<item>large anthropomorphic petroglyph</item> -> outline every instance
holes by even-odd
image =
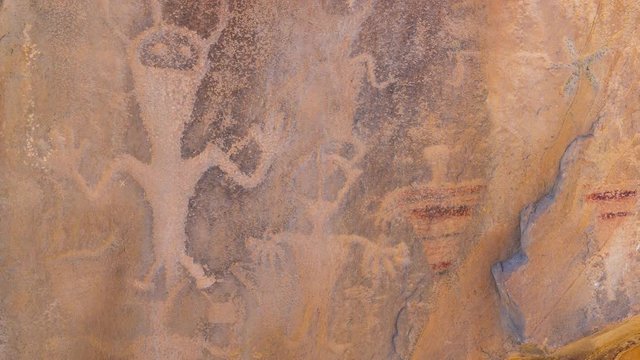
[[[182,157],[182,139],[185,126],[190,120],[197,89],[210,67],[209,49],[218,39],[230,16],[228,5],[224,1],[219,7],[217,28],[205,39],[189,29],[165,23],[162,18],[162,6],[158,0],[151,3],[153,25],[130,40],[114,25],[112,29],[125,43],[134,83],[133,94],[140,106],[140,112],[151,146],[151,157],[148,164],[126,153],[115,158],[95,184],[88,184],[78,170],[84,151],[83,144],[76,144],[72,130],[62,132],[56,129],[52,132],[53,149],[46,159],[52,170],[74,181],[89,198],[98,201],[118,174],[127,174],[141,186],[152,211],[153,221],[152,237],[155,260],[144,279],[131,279],[133,285],[145,291],[154,286],[159,270],[164,274],[164,286],[174,292],[185,274],[194,280],[199,289],[207,289],[216,282],[215,277],[186,253],[186,237],[185,226],[190,198],[198,181],[209,168],[217,167],[236,185],[247,189],[255,187],[265,178],[271,164],[284,144],[286,134],[280,115],[275,112],[268,113],[269,118],[249,130],[244,143],[252,142],[258,145],[262,156],[252,173],[245,173],[230,159],[242,144],[225,151],[212,143],[196,157],[188,158]],[[157,318],[158,326],[163,327],[165,309],[160,309]],[[63,257],[75,257],[83,255],[70,253]],[[104,8],[108,10],[109,4],[103,1]]]

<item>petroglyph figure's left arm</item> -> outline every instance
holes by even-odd
[[[205,149],[195,157],[188,160],[188,166],[189,176],[193,178],[198,178],[210,167],[216,166],[238,185],[246,189],[253,188],[260,184],[264,179],[276,157],[288,141],[288,135],[286,126],[283,117],[279,114],[271,116],[268,122],[262,126],[254,126],[249,132],[249,137],[257,144],[261,151],[261,158],[255,171],[251,174],[244,173],[236,163],[231,160],[231,156],[227,153],[223,151],[214,143],[209,143]]]

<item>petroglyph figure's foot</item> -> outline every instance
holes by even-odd
[[[194,280],[198,289],[207,289],[217,282],[217,280],[214,276],[206,275],[203,265],[198,264],[189,256],[183,253],[179,260],[180,264]],[[132,283],[134,287],[144,291],[149,291],[154,288],[153,281],[158,271],[165,265],[161,261],[156,260],[142,280],[134,280]]]
[[[198,289],[205,289],[211,286],[217,282],[216,277],[206,275],[204,267],[202,265],[198,264],[189,256],[183,253],[180,259],[180,263],[195,281]]]
[[[333,353],[337,355],[343,355],[346,351],[351,345],[352,344],[344,343],[339,343],[334,341],[328,340],[327,340],[325,344],[326,348],[330,350]]]
[[[153,290],[154,286],[153,282],[155,277],[161,266],[160,265],[159,261],[156,260],[145,275],[142,280],[135,280],[131,281],[132,286],[133,286],[139,290],[145,291],[149,291]]]
[[[286,346],[295,352],[308,352],[310,348],[317,352],[327,354],[333,354],[342,358],[347,350],[351,347],[351,344],[345,343],[339,343],[329,339],[328,340],[326,335],[318,335],[309,337],[315,339],[311,344],[301,339],[286,339]]]

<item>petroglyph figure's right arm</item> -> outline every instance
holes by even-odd
[[[134,157],[128,154],[122,154],[117,156],[106,168],[96,183],[92,186],[88,184],[86,180],[79,171],[78,167],[87,148],[87,143],[83,142],[78,146],[75,145],[75,136],[72,130],[67,130],[64,134],[54,129],[51,134],[52,146],[52,152],[46,157],[52,171],[60,176],[72,180],[89,199],[95,200],[102,196],[117,173],[126,173],[133,177],[143,188],[146,177],[145,174],[147,165],[143,163]]]

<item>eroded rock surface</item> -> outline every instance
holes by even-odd
[[[597,106],[590,130],[577,137],[570,143],[561,159],[557,176],[551,191],[523,211],[521,221],[520,250],[509,259],[496,265],[493,270],[511,327],[520,341],[533,343],[553,349],[578,340],[638,314],[638,289],[635,279],[640,268],[638,262],[638,170],[635,162],[638,139],[638,110],[629,96],[638,87],[638,79],[633,71],[638,61],[634,49],[635,37],[621,28],[618,33],[599,49],[580,56],[572,42],[567,40],[567,52],[576,60],[571,64],[572,72],[562,92],[579,100],[576,82],[590,89],[592,102]],[[604,86],[593,72],[596,61],[604,62],[609,70]],[[570,104],[569,111],[573,111],[574,104]]]
[[[635,35],[640,7],[632,1],[459,1],[391,0],[253,1],[227,0],[0,0],[0,359],[498,359],[520,349],[522,357],[569,356],[634,356],[638,328],[632,317],[638,314],[638,246],[637,91],[637,43]],[[623,330],[592,335],[624,320]]]

